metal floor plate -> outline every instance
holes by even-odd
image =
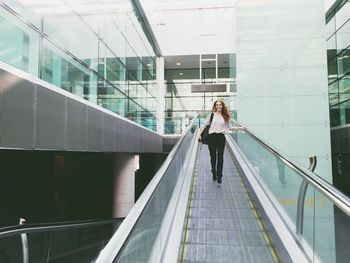
[[[183,246],[183,253],[182,262],[192,263],[219,262],[239,262],[243,263],[250,262],[269,262],[274,262],[273,256],[257,220],[247,194],[238,175],[230,156],[226,149],[224,156],[224,168],[222,182],[220,186],[212,179],[209,154],[207,146],[202,145],[200,149],[197,162],[197,171],[193,182],[188,209],[188,221],[186,229],[186,237]]]

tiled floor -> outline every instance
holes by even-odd
[[[224,160],[223,184],[219,186],[212,179],[210,164],[209,154],[207,146],[202,145],[199,151],[197,166],[193,186],[188,209],[188,219],[185,242],[182,249],[182,262],[231,262],[240,262],[244,263],[249,262],[274,262],[272,255],[250,204],[248,195],[245,191],[240,179],[237,174],[236,169],[226,149],[225,151]]]

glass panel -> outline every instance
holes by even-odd
[[[26,72],[30,73],[37,77],[38,75],[38,70],[39,34],[30,28],[17,18],[11,14],[1,7],[0,8],[0,46],[1,50],[0,55],[0,60]]]
[[[304,204],[304,213],[303,226],[302,237],[304,238],[308,245],[311,249],[315,247],[315,236],[314,236],[316,224],[315,226],[315,202],[318,202],[315,198],[315,188],[310,185],[308,185],[305,197]],[[312,253],[311,257],[314,258],[314,253]]]
[[[338,29],[344,25],[344,24],[348,22],[349,18],[350,10],[350,6],[347,2],[344,6],[343,5],[339,11],[338,10],[335,16],[335,20],[336,28]]]
[[[215,79],[216,79],[216,61],[202,61],[202,80],[206,80],[209,81]]]
[[[268,151],[259,143],[245,132],[238,132],[231,135],[238,145],[240,149],[248,160],[248,164],[254,172],[257,179],[264,190],[273,202],[278,201],[277,209],[287,213],[289,219],[291,219],[291,224],[286,220],[287,225],[294,234],[301,246],[305,249],[306,253],[310,258],[311,262],[328,262],[333,263],[348,262],[350,254],[350,243],[347,241],[350,234],[350,217],[338,208],[332,201],[310,184],[308,184],[303,206],[304,212],[302,232],[302,236],[296,234],[296,218],[298,198],[302,175],[286,166],[279,158]],[[342,103],[342,107],[346,109],[346,103]]]
[[[3,263],[10,262],[23,262],[23,257],[22,244],[21,235],[17,235],[13,236],[9,236],[4,238],[0,238],[0,262],[5,262]]]
[[[336,34],[337,48],[337,52],[339,53],[343,50],[348,48],[350,44],[350,24],[348,21],[344,26],[339,29]]]
[[[201,57],[202,61],[204,59],[215,59],[216,57],[216,55],[214,54],[202,54]]]
[[[335,229],[334,206],[333,202],[328,199],[321,193],[317,190],[315,190],[315,197],[314,208],[315,212],[314,225],[315,227],[314,232],[314,244],[315,256],[314,260],[316,260],[316,256],[320,258],[324,262],[341,262],[336,260],[335,241]],[[350,248],[350,244],[346,247]],[[349,220],[349,217],[346,218]]]
[[[338,81],[339,89],[339,98],[340,102],[344,101],[350,98],[350,76],[346,75],[348,76],[345,76],[341,79]]]
[[[236,59],[235,54],[218,54],[218,78],[236,78]]]
[[[326,25],[326,39],[327,39],[332,35],[335,33],[335,18],[333,17]]]
[[[8,0],[7,3],[35,25],[58,44],[57,46],[45,38],[39,55],[39,35],[11,13],[0,7],[0,47],[4,51],[0,53],[0,59],[18,68],[33,74],[52,84],[122,115],[125,116],[129,99],[123,98],[121,92],[125,92],[127,97],[129,90],[135,101],[130,104],[131,113],[127,116],[153,129],[156,120],[153,116],[157,109],[157,94],[155,54],[143,31],[142,27],[134,12],[130,1],[120,1],[113,4],[108,1],[101,1],[97,3],[81,3],[81,1],[72,1],[68,3],[59,0],[54,3],[47,3],[41,0],[34,4]],[[127,81],[133,82],[129,89]],[[39,56],[42,61],[39,66]],[[30,16],[35,16],[31,21]],[[81,60],[87,65],[82,65]]]
[[[169,82],[175,79],[199,79],[199,68],[195,69],[187,69],[183,68],[185,69],[169,69],[165,71],[165,77],[168,82]]]
[[[334,206],[334,234],[335,238],[334,241],[336,260],[337,263],[341,263],[349,261],[350,255],[350,245],[349,241],[350,231],[350,220],[349,216],[339,209],[338,207]],[[332,222],[332,217],[330,216],[328,223],[329,224],[333,223]],[[321,232],[317,232],[319,233],[316,233],[316,237],[320,237]],[[330,202],[325,202],[326,205]],[[332,245],[334,244],[329,244]]]
[[[345,75],[349,72],[350,72],[350,53],[348,50],[344,50],[341,54],[339,54],[337,58],[338,68],[337,66],[338,72],[338,76],[339,78]]]
[[[245,155],[252,167],[255,171],[258,179],[262,187],[267,191],[274,201],[279,203],[279,204],[287,214],[292,222],[296,225],[296,209],[299,190],[302,179],[300,177],[297,173],[287,166],[277,157],[267,150],[246,133],[242,132],[243,133],[235,133],[231,135]]]
[[[0,238],[0,262],[23,262],[23,251],[22,246],[23,242],[27,242],[28,246],[28,252],[29,258],[28,262],[91,262],[96,258],[100,251],[107,243],[122,222],[107,222],[100,225],[90,226],[86,226],[57,230],[51,230],[34,232],[19,234],[14,234],[10,236]]]
[[[99,45],[98,40],[96,36],[92,30],[87,26],[81,18],[70,12],[66,15],[52,16],[45,16],[43,20],[43,32],[59,43],[63,47],[75,56],[82,60],[92,60],[98,58],[98,49]]]
[[[30,9],[30,0],[28,5],[27,1],[9,0],[1,0],[1,2],[2,2],[14,10],[18,13],[24,18],[38,28],[42,27],[41,26],[42,16],[38,13]],[[41,5],[42,8],[44,4],[46,3],[42,2]],[[56,5],[57,7],[57,2]]]
[[[97,97],[96,82],[97,77],[95,76],[93,72],[89,70],[49,42],[44,38],[43,45],[43,61],[41,70],[42,74],[42,79],[54,85],[70,92],[80,97],[85,98],[92,101],[95,101]]]
[[[338,78],[338,61],[337,57],[334,57],[334,58],[330,60],[330,57],[332,57],[336,55],[331,53],[336,53],[329,49],[327,50],[328,54],[328,83],[330,83],[334,81]]]
[[[160,232],[162,223],[175,187],[179,180],[183,180],[184,176],[185,160],[190,151],[191,141],[194,135],[195,127],[193,128],[185,136],[182,142],[164,174],[161,180],[147,204],[119,254],[114,262],[128,262],[132,263],[137,262],[152,262],[152,253],[159,255],[162,246],[164,247],[165,238],[161,236]]]
[[[340,108],[339,103],[338,105],[332,106],[330,109],[330,117],[331,127],[339,126],[341,122],[340,119]]]
[[[100,80],[98,86],[98,105],[99,105],[111,111],[124,117],[125,116],[126,104],[126,99],[125,95],[121,93],[121,92],[111,85],[105,81],[101,79]]]

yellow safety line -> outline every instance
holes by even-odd
[[[245,186],[240,173],[237,169],[235,161],[232,159],[235,170],[239,176],[242,185],[245,193],[247,193],[249,200],[250,207],[252,208],[255,218],[256,219],[264,238],[269,248],[271,254],[273,258],[274,263],[279,263],[281,262],[279,258],[276,250],[274,247],[270,237],[269,236],[263,221],[257,209],[252,200],[251,195],[246,186]]]
[[[199,159],[198,161],[198,155],[200,150],[198,146],[196,155],[196,159],[191,182],[190,193],[187,207],[186,216],[182,237],[183,235],[182,242],[180,249],[180,254],[181,254],[180,258],[180,262],[183,262],[185,259],[186,254],[187,256],[187,248],[186,243],[187,243],[189,239],[188,230],[188,226],[190,225],[190,221],[191,221],[190,217],[192,213],[192,202],[194,198],[195,186]]]

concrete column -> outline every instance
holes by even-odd
[[[157,57],[156,60],[156,80],[158,88],[158,104],[159,102],[157,109],[157,132],[161,134],[164,134],[164,128],[165,108],[165,93],[164,72],[164,58],[162,57]]]
[[[134,205],[135,173],[135,155],[127,153],[114,154],[114,162],[113,199],[113,217],[126,217],[128,213]]]

